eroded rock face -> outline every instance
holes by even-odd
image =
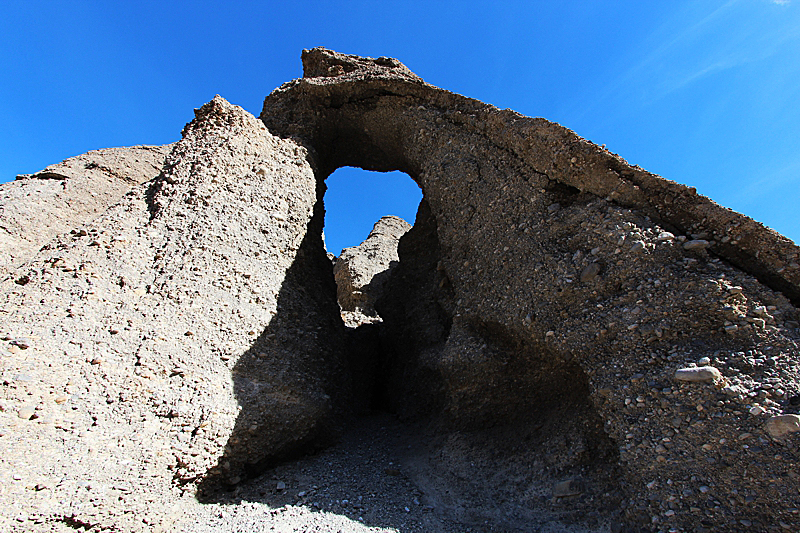
[[[393,268],[398,263],[397,244],[399,240],[412,226],[398,216],[387,215],[381,218],[374,226],[367,238],[359,246],[344,249],[334,264],[334,276],[336,280],[338,300],[343,312],[359,312],[367,316],[375,316],[374,302],[383,295],[384,288]]]
[[[61,235],[26,264],[24,287],[7,280],[2,301],[3,369],[0,470],[4,483],[3,528],[42,529],[74,523],[127,531],[171,529],[171,522],[183,515],[181,495],[193,493],[200,481],[235,482],[270,459],[327,440],[335,431],[347,379],[340,357],[343,329],[335,302],[335,286],[321,242],[322,219],[317,214],[317,180],[303,148],[272,136],[256,118],[218,97],[198,110],[155,180],[138,186],[81,233]],[[30,490],[40,482],[47,490]]]
[[[5,278],[10,271],[27,261],[44,245],[56,236],[88,223],[115,203],[134,186],[154,178],[160,171],[172,145],[160,146],[139,146],[98,150],[89,152],[50,166],[32,175],[18,176],[16,181],[3,184],[0,189],[0,279]]]
[[[599,516],[628,525],[724,528],[741,520],[761,527],[775,522],[775,508],[790,509],[785,468],[797,455],[770,441],[762,428],[768,415],[794,409],[787,398],[798,393],[797,307],[800,283],[797,246],[754,221],[718,206],[689,188],[647,173],[558,125],[506,111],[432,87],[393,64],[374,62],[362,69],[363,59],[317,49],[305,52],[306,77],[282,86],[266,98],[261,117],[273,132],[297,139],[315,150],[324,175],[343,165],[407,173],[422,187],[429,222],[410,231],[400,242],[400,266],[395,270],[385,309],[377,303],[391,341],[397,346],[389,381],[398,392],[391,399],[400,413],[435,413],[441,425],[472,435],[457,445],[485,458],[473,475],[490,477],[498,468],[527,487],[562,486],[566,478],[588,479],[581,497],[540,506],[535,498],[523,507]],[[489,461],[478,450],[508,450],[508,435],[524,436],[530,451],[518,451],[516,465],[534,464],[539,456],[552,458],[536,472]],[[675,371],[690,364],[720,369],[720,384],[676,382]],[[453,463],[433,460],[430,467],[444,478],[458,479]],[[748,494],[746,504],[721,495]],[[446,457],[453,444],[445,439],[439,454]],[[785,511],[780,519],[794,525],[798,519]]]

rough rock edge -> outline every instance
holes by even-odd
[[[33,174],[17,176],[15,181],[0,185],[0,225],[3,235],[0,245],[0,279],[5,278],[11,270],[21,266],[52,238],[88,223],[122,198],[132,187],[156,177],[174,144],[162,146],[139,146],[110,148],[91,151],[49,166]],[[30,194],[39,201],[38,207],[32,206]]]
[[[344,249],[334,264],[334,276],[336,280],[338,300],[343,312],[357,312],[366,316],[375,316],[374,304],[383,294],[384,288],[392,269],[399,259],[397,253],[398,241],[412,226],[398,216],[386,215],[376,222],[368,237],[358,246]]]
[[[783,293],[797,305],[800,301],[800,248],[792,241],[751,218],[719,205],[690,187],[663,178],[630,164],[621,157],[579,136],[569,129],[541,118],[530,118],[510,110],[504,110],[427,84],[396,60],[361,58],[318,47],[303,51],[304,77],[285,84],[266,97],[261,117],[275,133],[296,135],[310,142],[316,133],[313,118],[303,125],[295,122],[286,127],[275,123],[281,111],[301,99],[324,108],[386,95],[415,98],[423,105],[446,110],[459,110],[463,118],[462,127],[477,132],[490,132],[490,141],[551,179],[610,200],[623,206],[639,208],[660,224],[686,234],[705,234],[711,243],[711,252],[754,276],[768,286]],[[546,151],[546,167],[533,164],[537,155]],[[568,146],[567,150],[549,152],[551,146]]]

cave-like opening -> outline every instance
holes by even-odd
[[[376,302],[384,297],[393,269],[399,265],[398,246],[400,238],[411,229],[422,194],[417,184],[405,173],[398,171],[380,173],[352,167],[341,167],[326,178],[324,199],[325,215],[324,237],[327,252],[332,264],[341,316],[346,327],[348,342],[347,357],[353,385],[354,409],[358,414],[391,410],[387,395],[392,350],[387,346],[382,318],[376,309]]]

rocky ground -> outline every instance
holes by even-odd
[[[607,531],[607,527],[591,529],[578,525],[566,525],[544,514],[537,520],[514,524],[511,514],[478,469],[460,485],[456,483],[445,489],[430,478],[431,440],[419,425],[401,423],[389,414],[374,413],[357,420],[337,445],[310,456],[278,466],[261,476],[230,490],[204,495],[204,499],[215,502],[194,511],[179,524],[188,533],[255,531],[342,533],[347,532],[398,532],[487,533],[523,531],[577,533]],[[459,500],[453,495],[466,489],[481,493],[481,497]]]

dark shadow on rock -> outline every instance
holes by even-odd
[[[446,273],[438,267],[441,258],[436,221],[427,202],[424,198],[419,206],[414,226],[400,240],[398,246],[400,261],[386,284],[384,296],[376,302],[375,308],[384,321],[381,331],[381,340],[385,356],[383,374],[387,377],[381,402],[395,412],[406,418],[417,418],[435,413],[444,407],[444,384],[436,371],[420,362],[426,355],[441,352],[448,337],[452,323],[453,294]]]
[[[302,469],[318,463],[308,454],[338,454],[339,445],[322,452],[345,434],[346,446],[358,446],[371,435],[352,433],[381,429],[354,420],[353,415],[367,415],[378,410],[396,413],[408,426],[398,422],[390,438],[402,438],[402,479],[416,488],[443,521],[480,528],[488,521],[512,529],[541,523],[601,521],[599,504],[615,506],[620,497],[615,485],[616,453],[590,400],[588,378],[576,362],[542,344],[527,342],[503,325],[453,317],[453,284],[442,267],[436,220],[425,200],[421,201],[415,225],[399,242],[400,262],[388,277],[386,295],[376,305],[385,322],[346,330],[339,316],[332,270],[321,242],[322,201],[280,291],[278,314],[233,369],[237,398],[243,408],[223,457],[202,484],[197,498],[203,503],[237,503],[246,499],[274,506],[289,504],[312,505],[296,488],[290,495],[274,488],[276,472],[293,471],[302,478]],[[277,389],[296,392],[299,403],[265,402]],[[254,441],[272,447],[256,461],[244,461],[241,457],[253,457]],[[394,519],[376,518],[363,522],[368,526],[401,527]],[[272,410],[261,414],[256,428],[246,410],[261,405]],[[389,500],[372,502],[373,507],[387,506],[383,517],[391,516]],[[565,487],[578,493],[553,496]],[[298,471],[291,470],[291,460],[300,460]],[[354,479],[353,492],[361,485]],[[267,383],[255,388],[253,382]]]
[[[232,370],[235,394],[241,410],[223,455],[199,486],[198,499],[205,503],[215,502],[220,489],[229,489],[244,480],[258,475],[279,462],[289,460],[325,447],[336,441],[346,418],[352,410],[351,376],[346,358],[347,341],[336,298],[336,290],[330,262],[325,253],[321,237],[324,213],[321,197],[324,193],[324,183],[319,181],[316,207],[294,261],[286,273],[277,300],[277,313],[251,346],[239,359]]]

